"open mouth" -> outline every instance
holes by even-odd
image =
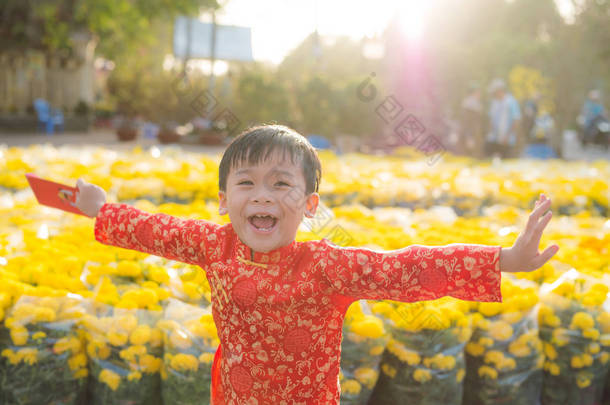
[[[263,232],[269,232],[273,230],[278,222],[277,218],[270,215],[253,215],[248,218],[248,220],[253,227],[258,231]]]

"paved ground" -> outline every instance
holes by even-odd
[[[26,146],[34,144],[50,144],[55,146],[84,144],[98,146],[102,146],[116,150],[129,150],[139,145],[144,148],[147,148],[154,145],[161,146],[166,146],[161,144],[155,139],[145,139],[141,137],[133,141],[123,142],[119,141],[114,131],[106,129],[104,130],[94,130],[87,133],[68,133],[48,135],[27,133],[5,134],[0,134],[0,145],[15,146]],[[181,147],[189,151],[210,154],[215,154],[222,153],[227,146],[209,146],[197,144],[180,144]]]
[[[155,145],[161,145],[156,139],[145,139],[141,137],[133,141],[127,142],[119,142],[113,130],[104,129],[102,130],[95,130],[88,133],[75,133],[55,134],[50,136],[42,134],[29,134],[25,133],[15,134],[0,134],[0,145],[17,146],[25,146],[33,144],[51,144],[56,146],[81,144],[98,145],[117,150],[128,150],[139,145],[145,148]],[[604,151],[597,147],[588,147],[584,150],[578,142],[575,131],[566,131],[564,134],[564,157],[568,160],[582,160],[591,161],[601,159],[610,161],[610,150]],[[223,152],[226,146],[210,146],[195,144],[180,144],[181,147],[190,151],[211,154],[218,154]]]
[[[585,160],[589,161],[602,159],[603,160],[610,160],[610,149],[604,150],[597,146],[590,146],[590,145],[583,149],[580,145],[575,131],[565,131],[563,141],[564,158],[571,160]]]

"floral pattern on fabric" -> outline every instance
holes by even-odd
[[[380,252],[362,248],[345,248],[335,245],[326,239],[306,242],[295,242],[268,253],[254,252],[239,240],[230,223],[223,226],[202,220],[185,220],[162,214],[149,214],[125,204],[105,204],[98,215],[95,225],[95,238],[102,243],[152,254],[201,266],[205,270],[212,292],[212,310],[221,343],[214,360],[212,383],[213,404],[259,405],[264,404],[340,404],[339,373],[343,318],[350,304],[359,299],[389,299],[408,302],[436,299],[447,295],[466,300],[501,302],[499,260],[500,246],[456,244],[434,247],[415,245],[393,251]]]

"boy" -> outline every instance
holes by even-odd
[[[350,304],[359,299],[390,299],[408,302],[435,299],[447,295],[466,300],[501,302],[500,272],[531,271],[541,266],[557,252],[558,246],[548,247],[542,254],[537,253],[540,238],[551,217],[550,211],[541,218],[551,201],[542,196],[513,247],[454,244],[440,247],[412,246],[393,251],[379,252],[361,248],[341,248],[327,240],[296,242],[295,235],[303,216],[313,217],[319,202],[318,188],[321,175],[321,166],[315,151],[303,136],[286,127],[272,124],[246,130],[229,145],[222,158],[219,170],[219,213],[228,214],[231,222],[223,226],[202,220],[183,220],[163,214],[151,215],[124,204],[105,204],[105,191],[79,179],[76,205],[89,216],[96,217],[95,236],[101,242],[199,265],[204,268],[212,291],[212,310],[221,343],[216,353],[212,371],[212,404],[338,404],[340,395],[338,380],[343,317]]]

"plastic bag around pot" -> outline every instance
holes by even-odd
[[[117,308],[95,302],[91,302],[91,311],[83,318],[82,327],[85,332],[87,353],[90,359],[90,379],[88,403],[98,405],[152,405],[161,403],[160,382],[160,372],[162,364],[162,334],[155,326],[161,315],[161,311],[138,310]]]
[[[390,336],[381,319],[370,311],[369,305],[366,301],[362,300],[352,304],[347,311],[343,328],[343,337],[341,349],[341,369],[340,373],[341,395],[341,403],[355,405],[367,403],[379,376],[381,355]]]
[[[504,298],[503,303],[476,303],[476,311],[473,315],[473,333],[465,351],[467,363],[467,370],[464,386],[464,403],[474,405],[518,404],[527,405],[539,405],[542,385],[542,368],[544,360],[538,327],[538,286],[532,282],[503,276],[502,285],[502,294]]]
[[[184,303],[178,300],[170,299],[163,315],[163,319],[158,322],[159,329],[163,331],[164,341],[164,350],[162,376],[162,393],[164,405],[194,405],[210,402],[211,378],[211,371],[214,355],[218,347],[219,341],[215,325],[212,317],[210,308],[204,308]]]
[[[84,398],[88,376],[87,359],[84,349],[84,336],[76,326],[85,311],[82,297],[70,294],[68,296],[52,297],[21,296],[7,314],[4,328],[0,334],[1,363],[0,368],[0,403],[21,405],[30,404],[43,404],[64,405],[79,404]]]
[[[605,380],[610,364],[610,302],[608,298],[608,282],[606,278],[596,279],[572,269],[563,274],[555,283],[545,284],[541,287],[541,306],[539,314],[540,334],[546,357],[542,395],[542,405],[598,405],[602,398]]]
[[[444,298],[438,300],[408,304],[404,303],[392,304],[385,302],[373,305],[373,312],[382,313],[391,327],[392,338],[388,343],[381,359],[381,373],[371,396],[370,404],[388,404],[407,403],[415,405],[431,405],[436,404],[461,405],[463,392],[463,380],[465,373],[464,347],[471,334],[470,322],[467,316],[468,303],[450,298]]]

